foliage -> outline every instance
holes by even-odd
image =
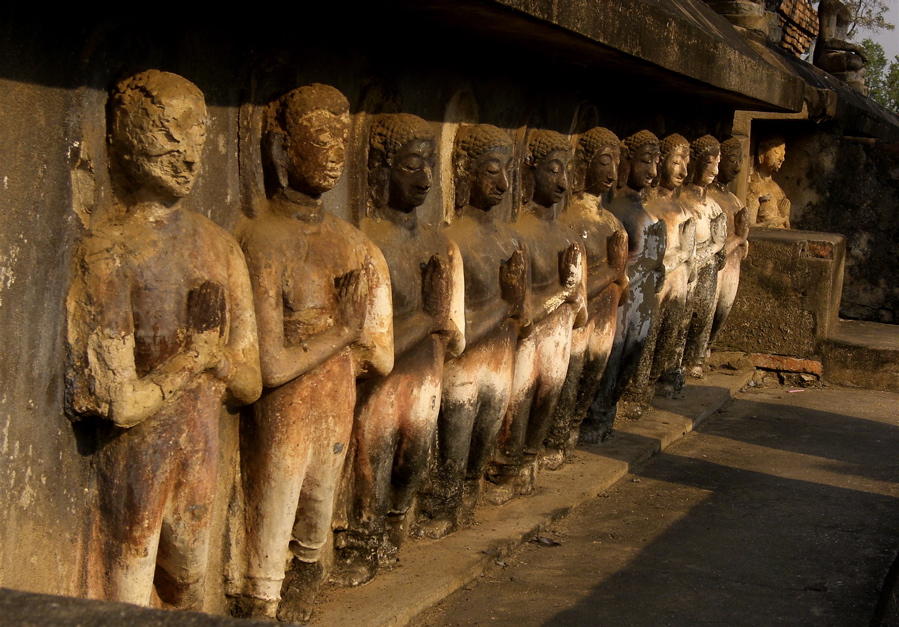
[[[895,56],[892,61],[888,61],[881,45],[867,37],[861,44],[868,56],[866,80],[870,97],[884,106],[899,113],[899,55]]]
[[[889,8],[886,0],[845,0],[845,3],[852,13],[853,17],[853,22],[848,32],[848,36],[851,40],[859,27],[860,28],[873,32],[884,30],[892,30],[896,27],[891,23],[886,21],[886,14]]]

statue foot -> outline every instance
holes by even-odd
[[[249,595],[240,595],[234,598],[231,613],[234,617],[252,619],[270,622],[277,622],[278,600],[265,599]]]
[[[331,581],[345,587],[357,587],[369,582],[376,576],[380,565],[379,554],[384,543],[382,534],[372,534],[349,530],[335,535],[335,546],[336,560],[335,571],[331,576]]]
[[[565,449],[552,449],[546,448],[542,453],[539,460],[539,467],[542,469],[557,470],[563,466],[565,461]]]
[[[392,513],[387,515],[386,520],[386,541],[379,551],[378,555],[380,566],[390,568],[396,563],[399,550],[407,537],[409,531],[406,513]]]
[[[536,485],[536,476],[538,471],[539,461],[536,457],[533,460],[525,463],[521,468],[515,481],[517,489],[517,494],[523,496],[527,496],[533,493]]]
[[[293,558],[282,587],[281,594],[282,599],[277,611],[277,617],[279,621],[292,623],[308,621],[312,616],[315,597],[326,577],[325,567],[318,561],[310,563]]]
[[[701,365],[697,365],[690,368],[687,374],[692,378],[699,379],[703,379],[704,377],[703,367]]]
[[[452,520],[446,517],[441,517],[419,522],[418,525],[421,535],[430,539],[440,539],[447,536],[455,530],[455,525]]]
[[[514,477],[505,476],[496,479],[492,479],[486,482],[484,492],[484,500],[488,503],[494,505],[502,505],[510,501],[516,497],[518,493],[515,484]]]

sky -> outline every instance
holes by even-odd
[[[882,45],[888,61],[892,61],[896,55],[899,55],[899,0],[884,0],[889,7],[888,13],[886,17],[887,21],[895,25],[897,29],[890,31],[882,31],[874,33],[860,29],[855,33],[854,40],[860,42],[864,39],[869,37]]]

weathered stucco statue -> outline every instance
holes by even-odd
[[[457,133],[454,148],[455,204],[458,214],[444,233],[461,248],[465,281],[466,350],[462,355],[446,363],[434,464],[428,487],[419,497],[420,525],[430,537],[439,537],[469,520],[479,494],[486,467],[492,457],[497,437],[511,394],[514,356],[519,332],[530,325],[529,272],[527,252],[517,233],[494,216],[494,208],[500,204],[510,185],[510,170],[512,163],[512,140],[505,132],[491,125],[462,126]]]
[[[631,406],[631,414],[642,413],[656,392],[669,396],[684,385],[684,372],[681,364],[686,339],[691,303],[695,248],[696,227],[693,215],[680,204],[679,197],[688,173],[690,158],[690,144],[681,134],[671,134],[660,142],[661,158],[658,187],[653,188],[645,205],[647,212],[654,218],[665,221],[667,244],[664,259],[664,283],[659,295],[659,310],[654,318],[643,356],[625,397]]]
[[[707,192],[717,176],[720,157],[720,144],[713,136],[705,135],[692,142],[690,148],[690,168],[689,181],[680,196],[680,203],[693,215],[696,226],[696,252],[694,258],[696,277],[692,298],[692,308],[684,351],[683,365],[688,375],[698,378],[702,376],[716,304],[718,271],[724,266],[724,248],[727,229],[726,216],[719,205]]]
[[[335,542],[339,549],[345,583],[356,586],[373,578],[381,562],[390,563],[408,531],[407,513],[426,472],[429,449],[437,426],[445,357],[457,357],[465,347],[464,278],[459,250],[442,232],[418,220],[416,209],[424,203],[431,188],[436,149],[434,131],[427,122],[411,114],[381,114],[373,120],[370,132],[368,174],[373,214],[362,222],[362,230],[371,237],[386,257],[391,279],[394,327],[395,367],[389,375],[373,378],[361,387],[356,413],[354,482],[349,527]]]
[[[867,55],[863,47],[848,40],[850,28],[853,22],[852,10],[840,0],[822,0],[818,6],[819,29],[814,51],[813,61],[814,65],[832,74],[863,94],[868,94],[865,80]]]
[[[791,203],[780,186],[773,178],[773,173],[780,169],[785,159],[785,140],[781,137],[775,136],[759,142],[756,166],[750,176],[747,206],[749,210],[750,226],[773,228],[790,228],[790,215]]]
[[[243,614],[298,620],[308,617],[315,592],[326,574],[319,558],[329,535],[334,499],[352,432],[357,378],[368,373],[389,373],[393,361],[388,270],[381,254],[361,231],[326,212],[320,196],[335,186],[343,172],[350,108],[343,95],[332,87],[316,84],[293,90],[270,105],[263,142],[269,191],[268,201],[244,227],[239,236],[250,267],[259,329],[262,372],[265,391],[241,432],[242,465],[247,514],[247,547],[246,586],[238,608]],[[291,574],[282,590],[287,556],[291,556]]]
[[[609,209],[623,223],[628,235],[628,251],[627,273],[629,281],[628,296],[619,308],[614,343],[599,389],[580,431],[580,441],[598,442],[610,432],[617,412],[617,405],[640,361],[657,307],[657,292],[661,290],[664,277],[663,261],[666,249],[666,223],[653,218],[644,207],[652,182],[657,176],[660,151],[658,138],[651,132],[643,130],[623,140],[618,183]]]
[[[716,306],[708,345],[713,344],[733,305],[739,284],[740,265],[748,252],[748,210],[733,193],[728,190],[728,186],[735,180],[741,169],[742,151],[740,140],[736,138],[731,138],[721,143],[721,159],[718,175],[715,182],[708,190],[709,196],[718,203],[727,217],[727,234],[724,251],[726,256],[725,266],[718,272]]]
[[[578,192],[559,218],[581,237],[586,251],[586,275],[589,318],[586,326],[573,330],[571,354],[565,384],[556,407],[552,430],[546,444],[545,466],[556,467],[563,461],[567,450],[577,442],[580,426],[597,391],[612,348],[615,333],[618,307],[627,287],[627,233],[619,220],[603,206],[603,198],[617,181],[620,156],[620,139],[606,128],[595,127],[579,137],[575,157],[575,188]]]
[[[515,225],[530,253],[531,295],[530,308],[535,330],[519,341],[516,349],[512,395],[497,442],[496,458],[488,470],[490,485],[489,500],[496,504],[505,502],[519,494],[528,494],[533,490],[538,459],[552,423],[554,407],[561,391],[568,368],[572,330],[586,324],[586,290],[583,263],[584,251],[578,235],[557,218],[568,184],[568,169],[571,158],[571,148],[566,138],[557,132],[546,130],[530,130],[521,171],[523,193],[521,212]]]
[[[93,227],[80,242],[74,258],[74,281],[67,299],[70,358],[68,374],[70,409],[77,418],[90,414],[105,419],[99,426],[99,446],[94,458],[97,486],[94,549],[90,566],[89,595],[111,600],[197,610],[202,609],[219,454],[219,426],[223,400],[236,405],[254,402],[261,390],[256,329],[249,278],[240,248],[231,236],[205,217],[180,207],[198,176],[208,117],[202,92],[193,84],[178,75],[151,70],[121,81],[110,96],[109,153],[117,205],[111,218]]]

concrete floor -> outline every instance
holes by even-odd
[[[855,389],[811,388],[798,391],[768,387],[744,392],[693,433],[680,440],[599,497],[586,502],[565,519],[542,531],[543,543],[530,542],[515,554],[498,559],[491,570],[412,622],[415,627],[462,625],[617,625],[869,625],[885,577],[899,547],[899,395]]]

